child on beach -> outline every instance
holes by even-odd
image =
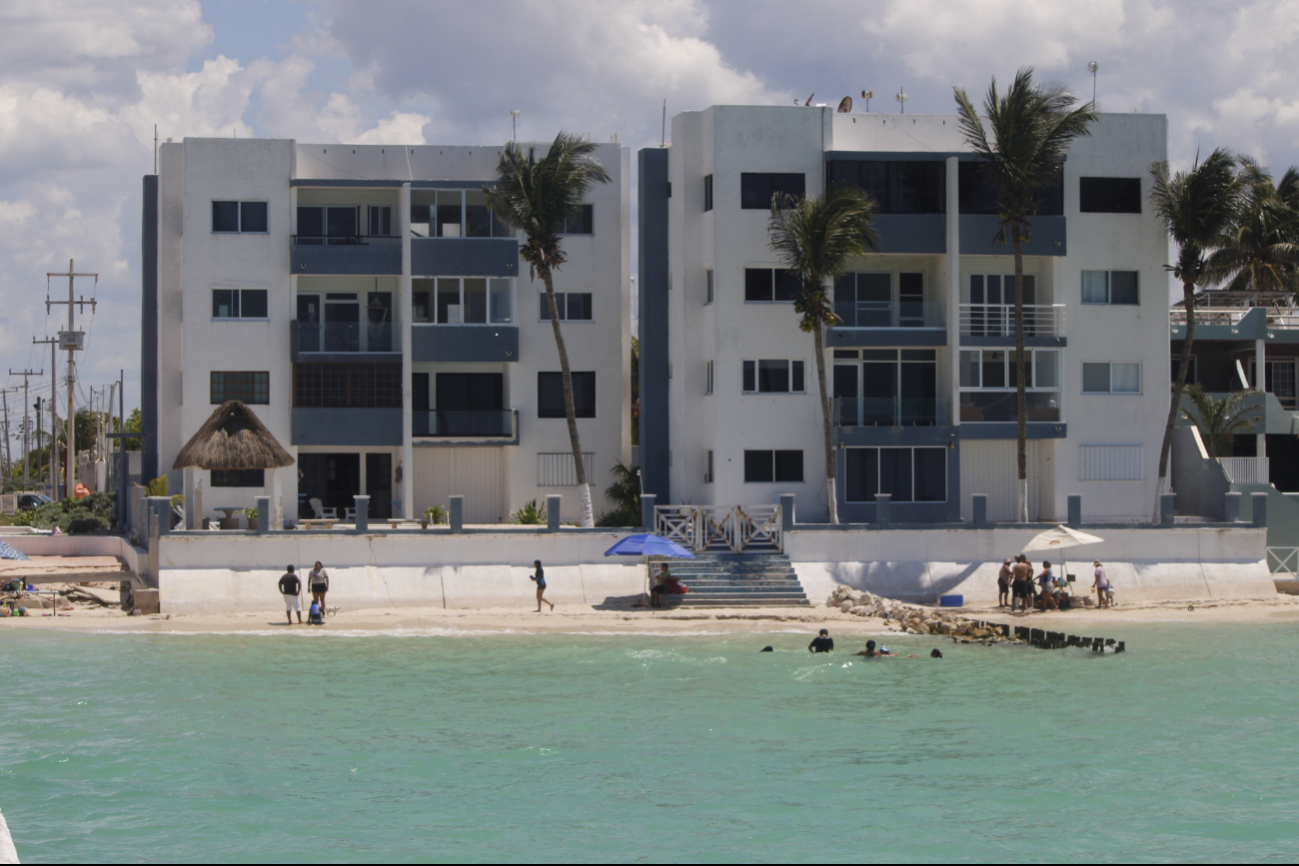
[[[529,577],[537,584],[536,594],[537,606],[537,612],[541,612],[541,606],[543,602],[549,605],[552,612],[555,605],[544,598],[544,593],[546,588],[546,584],[543,567],[539,560],[534,560],[535,573]]]

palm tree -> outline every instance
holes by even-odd
[[[1186,330],[1180,367],[1175,383],[1159,459],[1159,477],[1154,514],[1158,516],[1159,498],[1166,489],[1167,468],[1175,423],[1178,415],[1192,353],[1195,328],[1195,292],[1197,284],[1206,277],[1206,253],[1223,242],[1224,236],[1236,221],[1240,210],[1242,182],[1234,170],[1235,158],[1229,150],[1219,147],[1202,164],[1197,160],[1190,171],[1171,174],[1167,162],[1156,162],[1149,167],[1154,182],[1150,196],[1153,207],[1178,249],[1177,262],[1169,267],[1175,278],[1182,282],[1186,321]]]
[[[1019,489],[1019,511],[1021,522],[1029,521],[1026,449],[1027,433],[1025,341],[1023,302],[1023,242],[1030,238],[1031,218],[1037,211],[1042,187],[1060,177],[1066,152],[1075,138],[1090,135],[1090,127],[1097,117],[1094,102],[1075,107],[1077,99],[1061,85],[1035,85],[1031,67],[1021,68],[1003,97],[999,94],[994,76],[984,100],[983,111],[991,128],[991,140],[979,115],[963,88],[954,88],[962,132],[972,151],[983,159],[985,176],[995,189],[1001,229],[996,239],[1013,245],[1015,281],[1015,361],[1017,392],[1017,450]]]
[[[1210,457],[1218,457],[1224,446],[1234,434],[1247,430],[1262,419],[1261,415],[1246,416],[1250,412],[1259,410],[1259,405],[1241,405],[1248,399],[1259,396],[1261,392],[1253,390],[1235,392],[1222,399],[1216,401],[1194,383],[1186,387],[1185,394],[1194,411],[1182,406],[1181,413],[1199,429],[1206,449]]]
[[[560,362],[566,416],[581,501],[581,526],[594,526],[591,493],[576,420],[571,371],[554,289],[553,275],[566,260],[561,246],[559,234],[566,220],[576,215],[585,197],[597,183],[606,183],[611,179],[602,165],[590,155],[594,149],[594,143],[560,131],[545,156],[538,160],[535,145],[523,147],[512,141],[504,146],[498,165],[499,180],[494,188],[484,190],[489,205],[506,226],[522,232],[525,242],[520,248],[520,255],[529,264],[532,277],[540,276],[545,287],[551,324]]]
[[[838,523],[835,452],[832,440],[832,408],[828,390],[825,363],[824,329],[838,321],[825,286],[842,272],[850,259],[879,247],[872,225],[878,208],[873,198],[856,186],[836,186],[820,197],[805,198],[795,201],[779,194],[773,197],[769,227],[770,247],[777,252],[785,267],[796,274],[801,284],[794,309],[801,314],[800,329],[813,334],[816,366],[822,413],[826,479],[831,523]]]
[[[1279,184],[1274,184],[1271,174],[1249,156],[1238,156],[1243,199],[1240,213],[1218,248],[1206,259],[1206,275],[1209,281],[1222,282],[1221,289],[1261,292],[1268,291],[1295,292],[1299,287],[1299,187],[1299,171],[1292,167],[1285,174]]]

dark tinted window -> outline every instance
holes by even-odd
[[[939,502],[946,501],[946,472],[947,456],[946,449],[938,448],[918,448],[914,450],[915,500],[921,502],[928,501]]]
[[[711,211],[713,208],[713,175],[709,175],[704,178],[704,211]]]
[[[212,314],[213,318],[239,318],[239,290],[231,289],[214,289],[213,294],[213,307]]]
[[[566,418],[563,390],[562,372],[538,372],[538,417],[547,418]],[[575,416],[581,418],[595,418],[595,372],[575,372],[572,375]]]
[[[436,410],[441,411],[486,411],[503,409],[503,376],[499,373],[437,373],[436,378]]]
[[[325,232],[324,219],[325,208],[314,206],[300,206],[297,210],[297,237],[302,238],[318,238],[323,237]]]
[[[775,478],[776,482],[790,483],[803,481],[803,452],[799,450],[778,450],[774,452]]]
[[[743,362],[743,391],[747,393],[756,392],[757,388],[756,383],[756,361],[747,360]]]
[[[300,408],[402,408],[401,382],[401,364],[339,363],[299,363],[294,365],[294,406]]]
[[[745,450],[744,455],[745,483],[765,483],[774,481],[774,469],[773,452],[768,450],[758,451]]]
[[[239,232],[239,203],[231,201],[212,201],[212,232]]]
[[[794,272],[783,269],[775,269],[774,274],[774,300],[779,301],[793,301],[797,299],[799,288],[799,281]]]
[[[1081,177],[1080,182],[1080,211],[1094,213],[1141,213],[1141,180],[1136,178]]]
[[[847,502],[873,502],[878,488],[878,448],[847,448],[846,453],[846,488],[845,497]]]
[[[253,289],[241,291],[241,306],[240,315],[245,318],[268,318],[268,290]]]
[[[984,167],[984,162],[961,162],[958,167],[960,212],[964,214],[997,214],[997,189]],[[1063,215],[1063,176],[1061,172],[1055,179],[1039,188],[1036,195],[1037,206],[1036,215]]]
[[[857,185],[872,196],[878,204],[881,214],[940,214],[945,212],[945,195],[946,183],[945,164],[940,161],[835,160],[827,164],[828,185],[849,184]]]
[[[240,218],[240,231],[263,233],[268,231],[268,206],[266,202],[242,202],[240,206],[241,213]]]
[[[219,404],[229,400],[239,400],[248,404],[269,404],[269,372],[236,372],[214,371],[210,373],[210,403]]]
[[[579,206],[578,210],[567,219],[560,227],[559,234],[582,235],[593,235],[593,204],[584,204]]]
[[[592,319],[592,294],[570,292],[566,294],[567,308],[567,319],[571,321],[583,321]]]
[[[210,487],[265,487],[264,470],[253,469],[255,470],[211,470]]]
[[[773,273],[771,269],[745,269],[745,301],[773,301]]]
[[[774,195],[781,194],[796,199],[802,198],[805,194],[805,176],[800,173],[743,173],[741,179],[741,208],[746,209],[770,209]]]
[[[1112,271],[1110,275],[1110,304],[1135,305],[1139,304],[1138,283],[1138,272]]]

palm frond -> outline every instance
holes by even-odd
[[[1187,384],[1183,393],[1185,399],[1191,403],[1190,410],[1185,406],[1179,407],[1182,414],[1198,428],[1210,458],[1219,456],[1232,436],[1249,429],[1262,420],[1261,414],[1256,414],[1260,408],[1256,403],[1245,404],[1262,395],[1260,391],[1253,390],[1234,392],[1219,400],[1215,400],[1197,385]]]

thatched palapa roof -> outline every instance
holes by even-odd
[[[278,442],[251,410],[242,401],[232,400],[221,404],[180,451],[173,465],[173,470],[192,466],[208,470],[239,470],[272,469],[293,465],[294,459]]]

